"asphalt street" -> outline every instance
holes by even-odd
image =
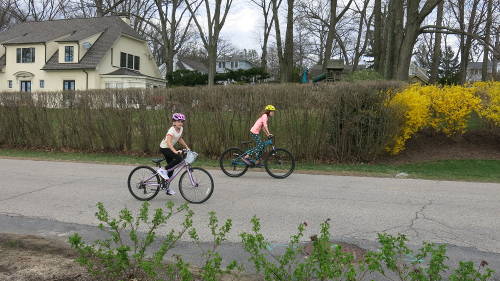
[[[332,226],[333,239],[349,242],[365,248],[376,248],[377,233],[406,234],[413,245],[418,246],[424,241],[448,244],[452,260],[467,259],[488,261],[491,267],[500,272],[500,184],[406,179],[295,174],[284,180],[274,179],[264,172],[250,172],[239,178],[229,178],[217,170],[210,170],[215,182],[215,190],[213,195],[205,204],[189,206],[195,211],[194,223],[203,242],[210,242],[211,236],[208,227],[208,211],[215,211],[220,220],[232,218],[233,228],[225,245],[227,252],[237,256],[241,232],[251,231],[250,219],[255,215],[261,219],[263,235],[278,247],[285,244],[301,222],[307,222],[306,238],[318,232],[320,223],[329,218]],[[127,176],[134,166],[8,159],[0,159],[0,232],[26,233],[65,238],[75,231],[84,233],[90,239],[97,238],[96,202],[102,202],[112,215],[126,207],[136,212],[142,204],[129,194],[126,184]],[[170,197],[162,192],[151,202],[153,208],[163,207],[169,199],[178,205],[185,203],[179,193]],[[183,216],[178,216],[161,229],[161,233],[178,228]],[[192,251],[186,246],[185,252]]]

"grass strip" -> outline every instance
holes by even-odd
[[[393,177],[400,173],[407,173],[409,178],[433,179],[438,180],[454,180],[488,182],[500,182],[500,160],[462,159],[464,160],[444,160],[392,165],[390,164],[335,164],[313,163],[297,163],[296,172],[315,174],[330,174],[364,176],[370,176]],[[0,157],[7,157],[24,159],[70,161],[109,164],[132,165],[151,165],[152,156],[142,156],[126,154],[100,153],[48,151],[38,150],[8,149],[0,149]],[[195,165],[210,168],[218,168],[218,161],[213,159],[208,159],[200,157],[197,161]]]

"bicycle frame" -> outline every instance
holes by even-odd
[[[161,177],[166,183],[170,183],[177,175],[186,169],[188,172],[189,177],[190,181],[193,186],[198,187],[198,184],[193,177],[191,171],[191,165],[187,163],[186,163],[184,159],[183,161],[171,168],[165,171],[169,172],[177,169],[171,177],[170,176],[168,180],[163,179],[160,175],[160,179]],[[156,173],[143,182],[147,182],[160,174]],[[162,184],[153,183],[149,184],[148,182],[148,185],[157,186],[161,186]],[[157,167],[161,167],[160,162],[159,164],[158,162]]]
[[[250,154],[248,152],[253,149],[249,149],[244,152],[244,153],[240,155],[236,158],[232,160],[232,163],[235,165],[240,165],[244,166],[248,165],[240,158]],[[265,150],[268,146],[272,146],[272,150],[275,150],[275,147],[273,143],[273,138],[266,140],[262,143],[264,143],[264,147],[263,150]],[[242,161],[239,161],[240,160]]]

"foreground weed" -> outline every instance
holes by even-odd
[[[140,280],[155,280],[159,277],[159,273],[163,271],[163,260],[168,251],[173,248],[175,244],[192,226],[192,219],[193,213],[186,204],[174,209],[174,205],[170,200],[166,205],[166,209],[157,208],[151,218],[150,215],[149,203],[145,201],[135,219],[128,209],[122,209],[119,213],[118,218],[112,218],[101,202],[97,204],[98,211],[96,216],[100,222],[99,228],[109,234],[110,238],[96,241],[92,244],[85,244],[81,236],[77,234],[72,235],[69,239],[70,244],[79,254],[77,261],[88,269],[91,274],[101,280],[128,280],[132,278],[140,278]],[[184,220],[179,231],[172,230],[164,237],[160,237],[161,245],[151,257],[146,257],[146,251],[157,239],[156,231],[176,214],[184,213]],[[187,266],[183,261],[178,260],[175,269],[167,268],[172,274],[182,276],[181,280],[190,280],[185,272]],[[144,237],[138,234],[142,224],[146,225],[147,229]],[[131,243],[127,243],[126,234]]]

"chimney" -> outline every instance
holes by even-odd
[[[130,16],[128,13],[117,13],[116,16],[119,16],[121,20],[123,20],[126,24],[130,26],[131,25]]]

